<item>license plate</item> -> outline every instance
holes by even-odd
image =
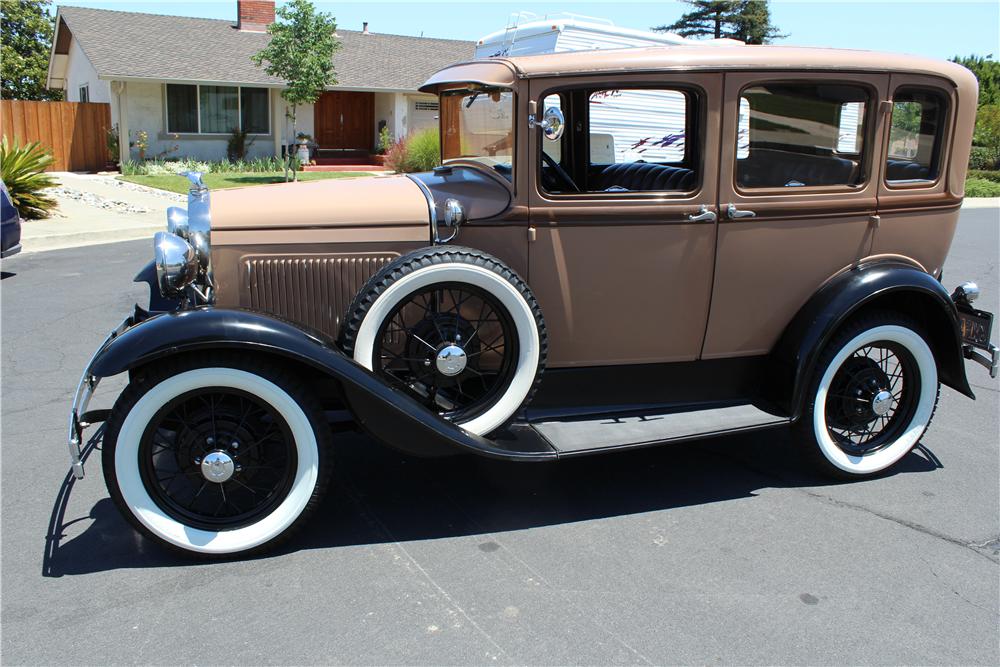
[[[963,342],[982,349],[988,349],[990,341],[993,318],[993,314],[988,312],[969,308],[962,308],[958,310]]]

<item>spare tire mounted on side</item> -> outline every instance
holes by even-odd
[[[398,258],[375,274],[354,299],[341,334],[342,347],[356,362],[470,432],[484,436],[502,427],[530,400],[544,369],[547,342],[543,319],[537,303],[524,281],[497,258],[473,249],[451,246],[422,249]]]

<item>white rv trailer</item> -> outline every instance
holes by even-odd
[[[629,162],[644,160],[650,162],[675,162],[683,160],[686,98],[678,91],[625,90],[602,93],[600,99],[591,99],[591,160],[595,163]],[[618,27],[611,20],[568,14],[546,17],[523,12],[512,15],[506,28],[486,35],[477,42],[476,58],[528,55],[572,51],[660,46],[694,48],[708,44],[717,45],[744,46],[741,41],[730,39],[694,40],[671,33],[658,33]],[[858,142],[857,127],[864,110],[862,103],[845,103],[841,115],[837,151],[854,153]],[[749,142],[749,105],[745,102],[740,106],[737,158],[747,158]],[[559,106],[559,96],[548,96],[542,107]],[[546,144],[546,151],[558,160],[559,146]]]
[[[605,163],[643,160],[651,162],[672,162],[682,160],[684,153],[685,112],[685,95],[676,91],[626,90],[603,95],[591,103],[592,158],[597,162]],[[506,28],[485,36],[477,41],[476,58],[484,58],[529,55],[570,51],[631,48],[649,46],[695,47],[706,44],[742,46],[742,42],[730,39],[692,40],[673,33],[659,33],[619,27],[609,20],[563,13],[554,17],[540,17],[527,12],[512,15]],[[559,106],[559,96],[549,96],[542,107]],[[557,158],[558,146],[547,146],[545,150]]]

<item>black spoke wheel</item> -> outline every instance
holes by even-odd
[[[459,422],[470,419],[490,408],[503,394],[514,375],[518,353],[518,339],[511,316],[494,296],[477,287],[462,283],[440,283],[414,291],[401,300],[384,320],[377,334],[373,352],[372,367],[378,375],[450,420]]]
[[[864,456],[875,452],[896,440],[907,427],[914,413],[920,393],[920,378],[913,355],[904,346],[884,341],[879,341],[855,350],[842,364],[835,374],[828,393],[825,408],[829,432],[839,447],[852,456]]]
[[[153,500],[164,512],[185,525],[212,531],[232,530],[254,523],[274,510],[289,493],[297,466],[296,448],[288,425],[277,411],[257,397],[234,388],[207,387],[182,394],[165,404],[149,422],[138,447],[139,471],[144,485]]]

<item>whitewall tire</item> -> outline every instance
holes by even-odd
[[[842,477],[855,478],[875,475],[893,466],[916,446],[932,420],[939,393],[937,367],[933,352],[916,324],[903,317],[886,315],[859,320],[849,325],[832,340],[820,357],[810,387],[807,408],[797,425],[799,434],[812,442],[812,458],[827,472]]]
[[[268,365],[236,361],[222,365],[183,364],[162,368],[131,384],[119,399],[109,420],[102,458],[109,490],[121,510],[142,533],[169,547],[210,557],[261,552],[286,539],[320,500],[328,478],[329,434],[320,408],[293,378]]]
[[[487,254],[464,248],[441,247],[425,249],[400,258],[375,275],[353,303],[341,342],[356,362],[410,393],[472,434],[486,435],[505,425],[531,398],[544,365],[546,341],[540,310],[526,285],[514,272]],[[494,368],[477,367],[478,361],[501,355]],[[492,327],[495,317],[497,333],[484,334],[484,327]],[[503,340],[502,346],[490,349],[489,342]],[[394,355],[399,362],[386,363],[387,355]],[[393,350],[392,335],[399,345]]]

